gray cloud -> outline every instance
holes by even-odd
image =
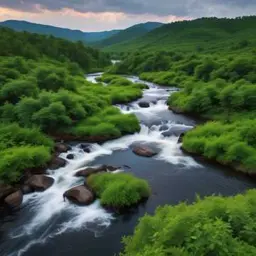
[[[80,12],[123,12],[129,14],[145,14],[168,15],[196,17],[209,16],[227,16],[250,15],[256,14],[256,0],[71,0],[73,1],[67,0],[0,0],[0,6],[16,9],[24,11],[29,11],[33,12],[38,11],[36,6],[40,5],[44,8],[51,10],[59,10],[63,8],[70,8]]]

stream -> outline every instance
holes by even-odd
[[[79,256],[112,256],[119,253],[122,249],[121,238],[132,233],[140,217],[146,213],[153,214],[155,209],[160,205],[171,204],[176,204],[182,201],[193,202],[197,193],[202,197],[207,195],[218,194],[228,196],[243,192],[248,189],[255,188],[255,183],[245,176],[237,174],[222,167],[198,161],[182,152],[178,143],[178,132],[189,129],[196,125],[196,121],[182,115],[178,115],[168,110],[166,102],[168,96],[177,89],[164,87],[140,80],[136,77],[126,77],[132,82],[142,82],[148,85],[149,89],[144,90],[143,99],[129,104],[116,106],[124,113],[134,113],[141,122],[141,131],[136,134],[126,136],[100,145],[91,143],[91,152],[86,154],[81,149],[77,143],[72,144],[72,150],[66,153],[62,153],[61,157],[66,158],[67,154],[72,153],[76,156],[73,160],[68,160],[66,167],[53,171],[49,171],[49,175],[55,179],[54,185],[44,192],[25,195],[21,210],[3,220],[0,227],[0,256],[34,256],[57,255],[66,256],[70,255]],[[132,172],[137,176],[148,180],[152,189],[152,194],[149,200],[130,213],[120,216],[108,212],[101,207],[98,200],[90,206],[80,207],[63,200],[63,193],[70,188],[83,183],[83,178],[74,177],[75,172],[88,166],[95,166],[103,164],[123,167],[121,171]],[[153,158],[139,157],[132,152],[131,145],[139,144],[150,144],[160,152]],[[138,106],[139,101],[146,101],[151,102],[149,108],[142,108]],[[94,82],[98,74],[87,76],[87,80]]]

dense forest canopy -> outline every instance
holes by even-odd
[[[93,69],[102,68],[109,64],[110,61],[107,55],[102,53],[97,50],[90,47],[86,46],[80,41],[76,42],[72,42],[62,39],[56,38],[52,36],[48,36],[36,34],[31,34],[27,32],[16,32],[10,29],[6,28],[0,28],[1,37],[0,40],[0,56],[21,56],[27,59],[41,59],[42,57],[46,57],[63,62],[70,61],[78,64],[85,71],[89,71]]]
[[[178,50],[189,51],[200,50],[205,48],[209,51],[220,48],[220,46],[233,45],[234,41],[251,40],[255,43],[255,36],[256,30],[255,26],[256,20],[256,16],[251,16],[247,17],[240,17],[233,19],[221,18],[223,19],[213,18],[202,18],[197,20],[176,22],[164,25],[150,32],[145,35],[130,41],[123,42],[119,44],[114,44],[104,48],[105,51],[114,52],[122,52],[144,50],[152,50],[156,51],[163,50],[170,50],[174,51]]]

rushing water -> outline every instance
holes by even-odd
[[[141,122],[141,131],[137,134],[125,136],[119,139],[108,142],[102,145],[91,144],[91,153],[85,154],[75,143],[71,151],[60,156],[66,159],[67,153],[73,153],[76,159],[68,160],[68,166],[48,173],[55,179],[54,185],[44,192],[25,196],[21,210],[13,216],[9,216],[5,219],[0,231],[0,256],[31,256],[60,255],[65,256],[69,255],[82,256],[87,255],[94,256],[112,256],[123,248],[120,242],[123,235],[131,234],[139,218],[146,212],[152,214],[158,205],[171,204],[176,204],[181,201],[193,201],[197,193],[202,196],[214,194],[232,195],[256,186],[253,182],[242,176],[238,176],[231,172],[220,167],[198,162],[189,156],[185,155],[181,152],[177,133],[170,132],[193,128],[195,121],[181,115],[177,115],[168,110],[166,103],[169,94],[176,90],[161,87],[150,83],[146,83],[149,87],[144,93],[142,100],[151,101],[150,108],[140,108],[137,102],[118,106],[123,113],[135,113]],[[123,167],[119,171],[133,172],[138,176],[148,180],[152,188],[152,195],[146,203],[140,206],[131,213],[120,216],[116,216],[104,210],[97,201],[92,205],[85,207],[80,207],[64,201],[62,195],[67,189],[83,183],[83,179],[74,177],[74,173],[87,166],[95,166],[101,164],[106,164]],[[137,143],[145,143],[155,147],[160,152],[155,158],[144,158],[134,155],[131,150],[131,146]],[[88,81],[95,82],[95,77],[101,74],[87,76]],[[135,77],[127,77],[134,82],[141,82]],[[166,137],[162,134],[168,130],[172,136]]]

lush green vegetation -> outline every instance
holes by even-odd
[[[93,44],[96,46],[101,48],[109,46],[114,46],[112,45],[123,43],[121,42],[129,41],[136,38],[141,37],[141,36],[146,34],[150,31],[155,29],[163,25],[162,23],[154,22],[146,22],[148,23],[138,24],[137,24],[133,26],[126,29],[122,30],[115,34],[107,38],[102,40],[95,43]]]
[[[198,199],[194,204],[190,205],[183,203],[176,206],[166,206],[158,208],[154,216],[147,215],[142,218],[136,228],[133,236],[124,238],[125,250],[121,255],[126,256],[135,256],[156,255],[163,256],[170,255],[177,256],[200,255],[213,255],[226,256],[230,255],[239,256],[252,256],[256,254],[256,231],[255,227],[256,217],[255,213],[256,201],[256,191],[252,190],[243,195],[238,195],[234,197],[226,198],[220,197],[209,197],[202,200]]]
[[[157,43],[150,45],[154,47],[159,46],[158,51],[145,50],[121,55],[125,60],[111,68],[110,72],[119,74],[128,73],[138,74],[142,79],[163,85],[182,88],[179,92],[172,94],[168,101],[170,108],[175,111],[191,114],[209,119],[218,120],[190,132],[184,137],[183,148],[192,153],[202,154],[207,158],[214,159],[221,163],[229,165],[240,171],[248,173],[255,173],[256,166],[255,136],[253,131],[255,127],[256,103],[256,33],[250,33],[256,29],[252,24],[256,21],[256,17],[245,17],[232,20],[226,19],[204,19],[188,22],[180,22],[164,26],[150,33],[156,37],[164,34],[164,40],[169,40],[170,45],[164,45],[162,40],[158,40],[162,47]],[[209,37],[217,35],[220,41],[214,43],[215,39],[205,41],[201,38],[193,37],[187,32],[191,30],[200,34],[204,29]],[[172,45],[179,35],[187,36],[187,45],[175,44],[176,51],[173,50]],[[177,36],[171,37],[174,31],[178,32]],[[176,28],[185,28],[179,32]],[[146,40],[147,36],[140,39]],[[200,24],[200,28],[194,28]]]
[[[131,52],[136,51],[140,52],[146,50],[152,51],[171,50],[175,52],[180,50],[189,52],[190,51],[201,51],[205,50],[212,51],[221,50],[222,52],[227,50],[221,48],[226,46],[237,47],[245,45],[252,40],[255,42],[255,29],[256,16],[251,16],[249,17],[241,17],[234,19],[229,19],[225,18],[221,19],[215,18],[203,18],[191,21],[184,21],[167,24],[160,27],[144,35],[133,40],[127,40],[118,44],[113,44],[104,48],[105,51],[121,53],[131,51]]]
[[[134,205],[138,203],[143,199],[148,198],[150,194],[150,188],[147,182],[144,180],[137,178],[130,174],[124,173],[110,174],[112,173],[102,173],[98,174],[92,175],[88,178],[87,182],[89,186],[96,194],[100,199],[102,205],[113,208],[118,210],[124,208]]]
[[[83,72],[99,67],[108,65],[108,57],[95,50],[85,47],[79,43],[74,43],[59,39],[26,33],[14,32],[8,29],[2,29],[0,44],[0,90],[0,182],[10,183],[18,181],[24,174],[25,170],[45,166],[50,159],[54,142],[46,136],[57,138],[66,138],[95,141],[100,141],[139,131],[139,123],[135,115],[124,115],[116,107],[112,107],[112,104],[131,101],[141,96],[143,87],[141,85],[133,84],[126,79],[115,76],[115,81],[110,81],[110,86],[105,86],[101,83],[93,84],[85,80]]]
[[[103,68],[111,63],[107,55],[102,53],[95,49],[88,47],[86,47],[83,43],[79,41],[75,43],[62,39],[56,38],[52,36],[48,36],[36,34],[31,34],[27,32],[16,32],[10,29],[0,27],[1,38],[0,39],[0,56],[21,56],[30,59],[40,59],[45,56],[49,58],[63,62],[74,62],[80,65],[81,68],[85,71],[89,71],[93,69],[99,68]]]

